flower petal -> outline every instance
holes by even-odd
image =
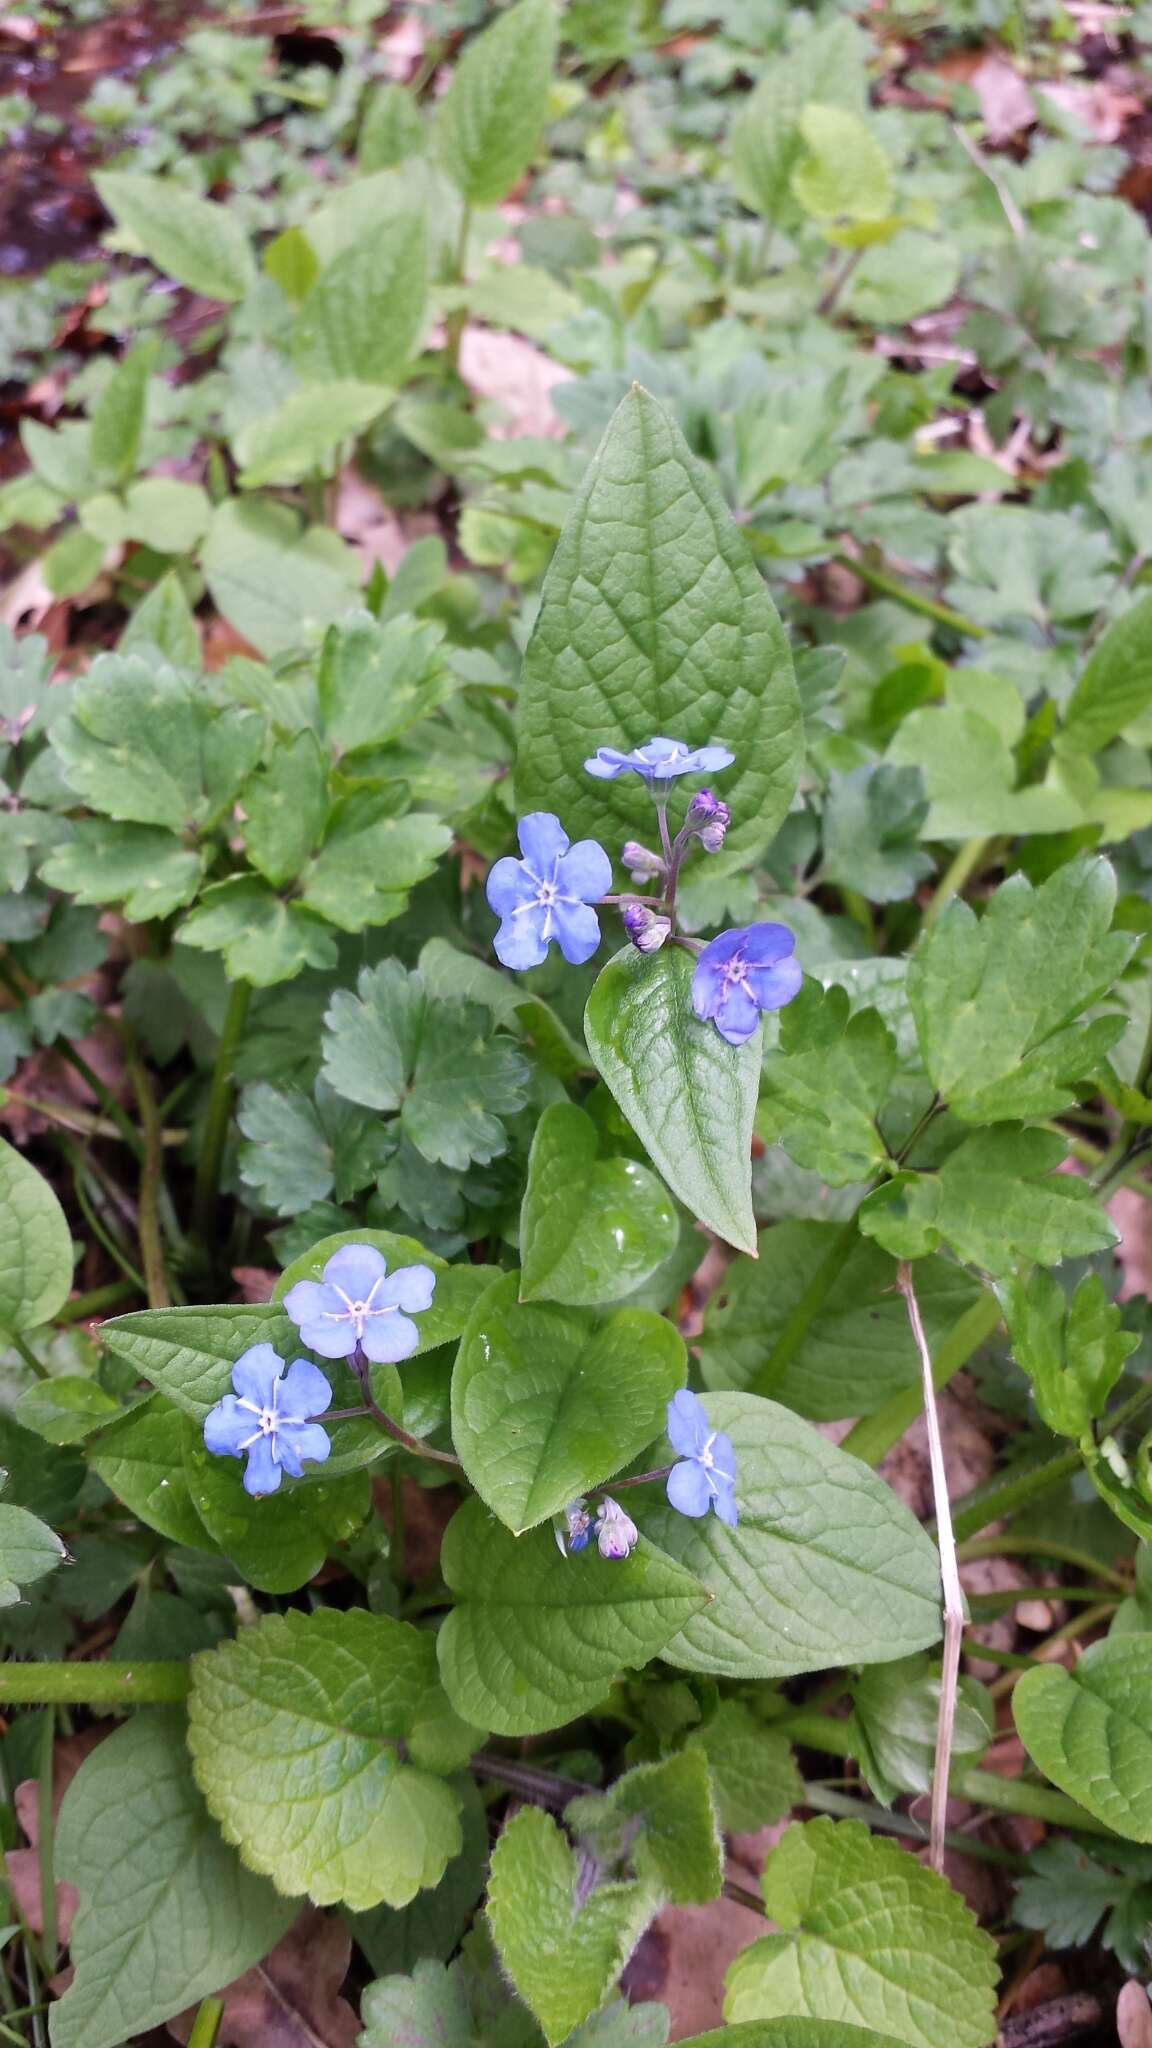
[[[723,966],[743,949],[748,935],[748,927],[727,928],[708,943],[699,957],[699,964],[710,968]]]
[[[204,1444],[210,1452],[220,1455],[241,1456],[244,1444],[258,1429],[258,1421],[249,1408],[241,1409],[234,1395],[226,1395],[205,1417],[203,1428]]]
[[[374,1363],[397,1363],[410,1356],[419,1347],[420,1335],[417,1325],[399,1312],[370,1317],[366,1322],[362,1346],[365,1356]]]
[[[431,1305],[437,1280],[435,1271],[422,1263],[396,1269],[379,1288],[373,1300],[373,1308],[397,1308],[412,1313],[426,1311]]]
[[[633,765],[629,756],[613,748],[601,747],[595,755],[585,760],[583,765],[586,771],[599,779],[615,779],[623,772]]]
[[[527,814],[518,821],[518,836],[524,860],[539,879],[548,879],[557,860],[569,850],[569,839],[556,815],[542,811]]]
[[[232,1368],[232,1384],[236,1394],[260,1409],[274,1406],[274,1388],[282,1370],[283,1361],[270,1343],[261,1343],[246,1350],[236,1361]]]
[[[795,933],[781,923],[765,921],[749,925],[743,932],[744,954],[749,966],[766,967],[795,953]]]
[[[612,877],[611,862],[606,852],[595,840],[587,839],[576,843],[557,863],[555,879],[562,895],[573,897],[585,903],[593,903],[610,890]]]
[[[735,1528],[738,1523],[738,1511],[734,1485],[728,1481],[717,1481],[712,1501],[713,1508],[718,1519],[727,1526]]]
[[[589,905],[558,902],[553,911],[555,935],[562,954],[570,964],[579,965],[590,959],[599,946],[601,936],[599,922],[594,910]]]
[[[298,1324],[300,1339],[307,1348],[327,1359],[333,1360],[350,1357],[357,1345],[356,1327],[353,1319],[346,1314],[337,1319],[319,1319]]]
[[[367,1301],[374,1286],[383,1283],[388,1271],[386,1259],[377,1249],[367,1245],[354,1243],[343,1246],[329,1258],[323,1270],[323,1281],[328,1288],[336,1288],[351,1301]],[[338,1301],[324,1304],[330,1308],[339,1308],[345,1305]]]
[[[502,918],[509,916],[519,905],[534,900],[539,886],[522,861],[506,855],[496,862],[488,874],[486,885],[487,900],[494,912]]]
[[[790,957],[778,961],[773,965],[761,967],[749,967],[747,983],[760,1010],[776,1010],[787,1004],[799,993],[803,980],[803,970],[795,958]]]
[[[722,1432],[717,1432],[712,1435],[712,1440],[708,1447],[713,1463],[713,1477],[717,1480],[725,1480],[733,1484],[736,1476],[736,1460],[734,1448],[730,1438]]]
[[[296,1283],[287,1291],[282,1304],[286,1314],[301,1328],[306,1324],[320,1320],[325,1310],[338,1310],[341,1306],[338,1298],[320,1282],[303,1280]]]
[[[693,772],[715,773],[733,764],[735,755],[724,746],[714,745],[696,749],[692,756]]]
[[[291,1477],[300,1478],[304,1461],[323,1462],[329,1457],[331,1446],[326,1431],[318,1424],[287,1424],[277,1432],[274,1453],[275,1460]]]
[[[274,1456],[271,1436],[261,1436],[250,1449],[242,1484],[246,1492],[254,1496],[267,1495],[278,1491],[281,1481],[281,1469]]]
[[[760,1010],[747,985],[735,984],[729,987],[726,997],[714,1016],[715,1026],[725,1040],[732,1045],[742,1044],[757,1030],[760,1020]]]
[[[332,1391],[328,1379],[315,1364],[303,1359],[296,1359],[289,1366],[279,1390],[278,1411],[280,1430],[304,1422],[309,1418],[322,1414],[331,1403]]]
[[[547,957],[549,940],[543,935],[547,913],[543,905],[535,905],[503,921],[494,937],[493,946],[498,958],[504,966],[514,971],[523,971],[541,964]]]
[[[674,1465],[667,1478],[666,1491],[669,1502],[679,1512],[695,1519],[706,1515],[712,1495],[703,1469],[696,1461],[685,1461]]]
[[[689,1388],[681,1388],[668,1404],[666,1430],[673,1449],[684,1458],[698,1456],[711,1432],[705,1408],[696,1395]]]

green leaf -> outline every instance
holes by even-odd
[[[835,2021],[816,2020],[803,2017],[790,2017],[776,2021],[730,2024],[718,2030],[683,2040],[678,2048],[901,2048],[895,2037]]]
[[[420,342],[426,316],[427,260],[423,211],[417,206],[382,222],[373,233],[340,252],[323,270],[302,304],[293,332],[293,360],[308,380],[357,380],[366,387],[399,384]]]
[[[504,198],[532,160],[546,119],[556,43],[555,13],[550,0],[519,0],[469,43],[455,68],[450,86],[438,108],[434,131],[438,153],[459,191],[470,205],[486,205]]]
[[[709,1723],[688,1735],[687,1748],[699,1748],[707,1760],[719,1821],[724,1831],[754,1831],[783,1817],[802,1801],[804,1786],[787,1738],[759,1721],[749,1707],[737,1699],[722,1699]]]
[[[273,656],[318,641],[326,627],[346,611],[361,580],[356,556],[328,528],[304,526],[288,507],[263,498],[228,499],[215,508],[200,559],[213,601],[224,617],[264,655]]]
[[[84,818],[76,823],[71,839],[51,852],[41,871],[45,881],[83,905],[122,903],[126,918],[139,923],[166,917],[192,900],[198,888],[204,865],[203,856],[160,827],[129,823],[120,824]]]
[[[444,1686],[458,1714],[498,1734],[529,1734],[561,1726],[599,1703],[619,1667],[641,1668],[709,1597],[690,1574],[642,1543],[627,1559],[608,1561],[592,1549],[574,1557],[561,1556],[550,1531],[541,1529],[517,1540],[474,1499],[458,1510],[442,1541],[441,1569],[458,1602],[440,1630],[438,1649]]]
[[[275,1495],[255,1500],[244,1491],[242,1460],[211,1454],[205,1449],[199,1433],[185,1420],[183,1427],[184,1474],[191,1501],[207,1535],[234,1563],[240,1577],[261,1591],[279,1595],[296,1591],[318,1573],[335,1547],[352,1540],[371,1511],[370,1481],[365,1471],[332,1472],[330,1465],[312,1468],[321,1475],[283,1486]],[[298,1341],[284,1356],[298,1355],[301,1348]]]
[[[407,907],[408,891],[433,873],[438,859],[451,845],[452,831],[438,818],[424,814],[401,815],[408,796],[404,784],[394,784],[387,790],[355,789],[335,806],[329,818],[324,844],[303,875],[304,904],[347,932],[360,932],[367,924],[383,924],[400,915]]]
[[[200,639],[196,622],[178,575],[174,570],[169,570],[135,608],[120,638],[117,651],[125,653],[148,647],[155,648],[165,660],[178,667],[197,667],[200,659]]]
[[[921,231],[914,227],[901,230],[891,241],[865,248],[864,258],[849,280],[844,300],[856,318],[876,327],[902,325],[947,303],[956,294],[962,273],[961,250],[935,232]],[[998,478],[992,465],[983,488],[1005,488],[1004,472]],[[938,481],[930,470],[924,481],[929,483]]]
[[[52,738],[69,783],[91,808],[121,822],[165,827],[179,833],[224,811],[258,758],[265,726],[260,713],[237,705],[221,706],[201,681],[188,678],[146,653],[100,655],[72,694],[70,716],[56,725]]]
[[[452,1382],[452,1437],[467,1475],[481,1497],[516,1535],[544,1521],[588,1488],[622,1470],[663,1428],[667,1404],[686,1376],[684,1341],[668,1321],[648,1311],[623,1309],[605,1317],[549,1304],[521,1304],[517,1299],[518,1276],[510,1273],[494,1284],[476,1306],[460,1346]]]
[[[1072,1673],[1055,1666],[1037,1666],[1022,1676],[1012,1697],[1017,1730],[1030,1756],[1053,1783],[1120,1835],[1139,1842],[1152,1842],[1152,1635],[1137,1633],[1096,1642],[1084,1652]]]
[[[761,1939],[739,1954],[729,1972],[724,2016],[731,2021],[773,2018],[802,2011],[822,2020],[844,2019],[886,2029],[913,2048],[984,2048],[995,2039],[996,1948],[958,1893],[940,1876],[924,1867],[894,1842],[870,1833],[862,1823],[819,1820],[791,1826],[769,1857],[762,1882],[767,1911],[782,1932]]]
[[[398,616],[383,625],[367,611],[354,611],[331,628],[324,640],[316,689],[326,737],[346,754],[362,748],[386,746],[450,695],[455,684],[439,650],[443,632],[439,625]]]
[[[711,1425],[732,1437],[736,1459],[739,1528],[728,1530],[712,1515],[696,1523],[662,1503],[645,1504],[642,1525],[655,1543],[706,1585],[713,1598],[663,1650],[665,1660],[681,1668],[736,1678],[775,1678],[836,1665],[890,1661],[935,1642],[940,1634],[939,1568],[935,1548],[906,1507],[877,1475],[782,1406],[743,1394],[710,1394],[706,1405]]]
[[[811,103],[801,112],[798,125],[806,150],[791,175],[791,191],[805,213],[821,221],[871,222],[885,220],[893,211],[892,171],[887,155],[865,119],[840,107]]]
[[[357,141],[358,169],[364,174],[393,168],[422,148],[424,129],[420,110],[411,92],[399,84],[384,81],[374,87],[366,103]]]
[[[248,859],[274,888],[295,879],[321,836],[327,809],[327,766],[314,735],[306,730],[276,750],[268,767],[247,781],[239,799],[245,815],[244,836]]]
[[[871,1413],[895,1394],[919,1384],[921,1368],[903,1300],[896,1290],[896,1262],[865,1238],[842,1244],[843,1226],[831,1222],[795,1220],[774,1225],[759,1234],[757,1260],[733,1260],[707,1306],[699,1353],[706,1386],[769,1395],[799,1414],[820,1422]],[[917,1270],[917,1292],[929,1342],[933,1352],[979,1296],[978,1283],[947,1260],[925,1260]],[[819,1289],[821,1299],[809,1317],[808,1301]]]
[[[657,1903],[646,1887],[638,1883],[597,1885],[586,1899],[581,1897],[579,1864],[557,1823],[540,1809],[524,1807],[506,1824],[493,1852],[487,1913],[505,1971],[540,2023],[549,2044],[558,2044],[602,2003],[618,1977]]]
[[[162,554],[190,553],[206,532],[211,515],[211,500],[199,485],[167,477],[149,477],[131,485],[126,494],[124,509],[125,538],[134,539]]]
[[[585,1031],[591,1056],[624,1114],[670,1188],[698,1220],[741,1250],[755,1250],[755,1225],[751,1201],[751,1142],[760,1064],[760,1032],[740,1046],[730,1046],[710,1024],[699,1021],[691,1010],[692,955],[675,946],[645,957],[629,946],[611,960],[595,982],[586,1010]]]
[[[120,227],[127,229],[147,257],[159,270],[206,297],[227,303],[242,299],[253,281],[255,267],[250,243],[234,210],[196,196],[174,180],[127,172],[106,171],[95,174],[95,182],[101,199]]]
[[[206,888],[199,904],[178,929],[179,943],[202,951],[221,951],[229,980],[248,980],[254,987],[267,987],[292,978],[306,967],[329,969],[336,965],[337,949],[334,937],[325,922],[303,905],[284,901],[256,877],[240,875]]]
[[[420,975],[431,998],[469,998],[484,1003],[497,1023],[522,1031],[531,1043],[538,1060],[545,1069],[565,1080],[588,1071],[589,1062],[585,1047],[574,1038],[557,1013],[543,999],[524,989],[521,978],[501,972],[470,954],[463,953],[444,939],[433,937],[421,950],[419,961]]]
[[[842,1186],[870,1179],[889,1155],[878,1120],[898,1071],[896,1042],[875,1009],[851,1011],[848,991],[835,985],[825,990],[809,979],[780,1016],[778,1047],[765,1055],[755,1130],[768,1143],[779,1142],[798,1164],[818,1173],[829,1186]]]
[[[160,1396],[145,1401],[107,1427],[89,1455],[90,1467],[131,1514],[172,1541],[192,1549],[214,1551],[216,1547],[196,1512],[184,1467],[184,1442],[188,1424],[178,1408]]]
[[[197,1781],[227,1840],[238,1845],[243,1860],[289,1894],[308,1893],[319,1905],[343,1901],[359,1911],[384,1901],[401,1907],[422,1888],[436,1884],[461,1845],[457,1797],[443,1779],[403,1761],[405,1743],[434,1708],[440,1693],[433,1636],[406,1624],[360,1611],[323,1611],[268,1617],[233,1641],[195,1659],[189,1705],[189,1743]]]
[[[1059,1171],[1068,1149],[1061,1135],[1004,1124],[972,1133],[933,1173],[904,1173],[868,1198],[858,1213],[859,1229],[900,1259],[920,1258],[946,1241],[960,1260],[997,1277],[1009,1274],[1019,1261],[1048,1265],[1111,1248],[1119,1234],[1085,1181]]]
[[[81,1900],[70,1943],[75,1977],[49,2018],[52,2048],[111,2048],[164,2022],[249,1969],[281,1938],[299,1910],[258,1877],[250,1874],[220,1836],[192,1779],[181,1716],[151,1708],[115,1731],[87,1756],[64,1796],[56,1842],[57,1875],[78,1888]],[[110,1887],[107,1874],[112,1867],[122,1872],[125,1882]]]
[[[615,1301],[638,1287],[673,1250],[679,1238],[675,1207],[657,1177],[631,1158],[600,1159],[597,1129],[591,1118],[570,1102],[552,1104],[543,1111],[532,1144],[520,1222],[521,1298],[591,1305]]]
[[[628,774],[609,784],[587,776],[582,762],[600,744],[629,748],[663,732],[694,746],[722,740],[737,758],[722,783],[734,819],[723,852],[711,857],[713,872],[735,871],[768,843],[791,805],[802,754],[802,722],[787,640],[763,580],[710,472],[697,463],[672,417],[645,391],[636,386],[614,414],[573,502],[543,587],[541,607],[524,660],[516,784],[518,809],[557,812],[571,838],[647,839],[652,827],[651,799],[640,778]]]
[[[487,1884],[489,1845],[487,1813],[476,1780],[465,1772],[450,1781],[461,1803],[462,1849],[450,1860],[437,1887],[419,1892],[407,1906],[398,1910],[381,1904],[364,1914],[345,1915],[354,1937],[374,1971],[421,1970],[423,1958],[433,1958],[439,1964],[455,1953]],[[367,2026],[381,2000],[372,1997],[381,1987],[372,1985],[364,1994],[361,2014]]]
[[[1036,1405],[1044,1422],[1057,1433],[1078,1439],[1105,1410],[1109,1394],[1124,1370],[1124,1362],[1139,1345],[1139,1335],[1121,1329],[1121,1309],[1109,1300],[1099,1275],[1084,1275],[1070,1301],[1058,1278],[1039,1267],[1025,1278],[1012,1277],[1003,1282],[1000,1293],[1014,1356],[1031,1381]]]
[[[875,1796],[890,1806],[901,1793],[926,1794],[931,1786],[940,1704],[940,1679],[926,1657],[912,1657],[893,1664],[871,1667],[862,1673],[853,1687],[853,1733],[861,1768]],[[967,1675],[960,1677],[951,1748],[952,1768],[965,1761],[978,1762],[994,1735],[995,1704],[983,1686]]]
[[[360,973],[356,992],[338,991],[326,1014],[322,1044],[324,1077],[341,1097],[373,1109],[400,1112],[401,1127],[424,1158],[462,1170],[472,1162],[488,1163],[507,1148],[508,1140],[502,1119],[520,1110],[526,1098],[530,1071],[521,1053],[506,1039],[489,1036],[487,1013],[476,1004],[430,1001],[418,974],[408,974],[397,960],[389,960]]]
[[[956,897],[912,955],[907,988],[928,1073],[955,1115],[972,1122],[1057,1115],[1076,1097],[1076,1083],[1089,1073],[1119,1036],[1114,1016],[1079,1026],[1075,1020],[1107,991],[1132,955],[1133,934],[1109,931],[1116,898],[1115,876],[1106,860],[1084,857],[1063,865],[1036,890],[1019,874],[1000,886],[982,918]]]
[[[912,895],[918,883],[933,871],[933,861],[916,845],[927,811],[922,778],[915,768],[900,768],[883,763],[832,776],[822,819],[825,876],[877,903],[903,900]]]
[[[45,1523],[23,1508],[0,1501],[0,1610],[19,1601],[21,1588],[34,1583],[48,1575],[67,1555],[65,1544]]]
[[[707,1759],[700,1749],[687,1748],[661,1761],[637,1766],[620,1777],[605,1794],[593,1793],[571,1800],[565,1810],[565,1823],[606,1867],[630,1861],[638,1878],[653,1891],[676,1904],[703,1903],[720,1895],[723,1882],[723,1849],[713,1800]]]
[[[267,1341],[286,1358],[292,1345],[299,1349],[299,1332],[279,1307],[262,1304],[234,1304],[225,1306],[196,1306],[140,1311],[110,1319],[101,1326],[101,1339],[110,1351],[169,1398],[174,1405],[201,1425],[209,1411],[230,1388],[231,1366],[247,1348]]]
[[[91,458],[94,469],[115,484],[124,484],[135,475],[144,425],[148,384],[157,353],[154,341],[147,341],[129,352],[118,365],[93,409],[91,419]]]
[[[241,467],[240,484],[248,490],[262,485],[295,483],[315,474],[334,474],[341,443],[360,434],[387,405],[390,394],[369,381],[336,381],[334,375],[330,380],[310,383],[293,393],[274,409],[246,422],[234,438],[234,452]]]
[[[774,51],[753,91],[740,106],[732,131],[731,170],[735,190],[745,206],[772,221],[797,211],[791,189],[791,176],[805,150],[798,120],[805,106],[813,100],[863,114],[867,107],[868,86],[865,59],[868,43],[855,22],[842,17],[821,23],[799,39],[786,56]]]
[[[64,1304],[72,1284],[73,1254],[71,1234],[62,1208],[47,1180],[10,1145],[0,1140],[0,1331],[26,1332],[52,1320]]]
[[[297,225],[285,229],[264,248],[261,266],[292,302],[298,306],[312,286],[319,271],[319,260],[304,230]]]
[[[1017,788],[1019,772],[1011,743],[1020,735],[1003,731],[980,709],[958,701],[914,710],[904,720],[888,748],[887,763],[895,769],[921,771],[930,804],[921,837],[963,840],[972,837],[1060,832],[1081,823],[1084,808],[1063,789],[1038,783]],[[1022,722],[1022,708],[1013,689],[1012,695]]]
[[[18,1396],[12,1412],[21,1426],[33,1431],[52,1444],[65,1445],[82,1441],[123,1413],[120,1403],[95,1380],[82,1374],[65,1373],[28,1385]]]
[[[1152,592],[1138,599],[1103,635],[1093,649],[1065,709],[1059,740],[1060,749],[1080,754],[1097,752],[1129,725],[1142,718],[1152,704]]]
[[[100,573],[104,562],[105,544],[77,526],[72,526],[63,532],[42,558],[41,569],[45,583],[54,596],[64,598],[81,595]]]

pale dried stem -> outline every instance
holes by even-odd
[[[922,1367],[925,1415],[940,1561],[944,1618],[942,1672],[932,1784],[929,1849],[932,1869],[943,1872],[947,1803],[965,1610],[956,1552],[931,1358],[909,1263],[899,1263],[897,1284],[903,1296]]]

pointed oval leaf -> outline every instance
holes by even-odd
[[[1152,1634],[1137,1633],[1092,1644],[1071,1673],[1055,1666],[1038,1666],[1024,1674],[1013,1695],[1013,1708],[1018,1731],[1031,1757],[1056,1785],[1119,1834],[1138,1842],[1152,1842]]]
[[[98,194],[119,225],[128,228],[155,267],[195,291],[227,304],[242,298],[255,277],[255,266],[250,242],[235,214],[227,207],[198,197],[173,180],[132,172],[108,171],[95,175]]]
[[[0,1329],[20,1333],[51,1321],[66,1300],[72,1281],[73,1264],[72,1239],[62,1207],[47,1180],[10,1145],[0,1140]]]
[[[551,0],[519,0],[471,42],[456,67],[450,87],[437,111],[435,136],[438,152],[455,185],[471,206],[502,200],[532,160],[546,116],[556,40],[555,15]]]
[[[655,1175],[636,1161],[624,1158],[599,1158],[596,1125],[573,1103],[559,1102],[544,1109],[533,1140],[521,1216],[521,1297],[587,1305],[617,1301],[640,1285],[673,1250],[679,1237],[676,1209]]]

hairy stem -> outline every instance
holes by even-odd
[[[67,1704],[112,1707],[125,1704],[174,1704],[186,1698],[190,1684],[188,1663],[179,1661],[151,1662],[99,1661],[87,1662],[5,1662],[0,1665],[0,1699],[6,1703],[41,1705]]]
[[[45,1715],[39,1751],[37,1800],[39,1884],[42,1921],[41,1950],[46,1975],[52,1977],[57,1966],[58,1956],[56,1893],[54,1866],[54,1842],[53,1785],[56,1712],[50,1711]]]

